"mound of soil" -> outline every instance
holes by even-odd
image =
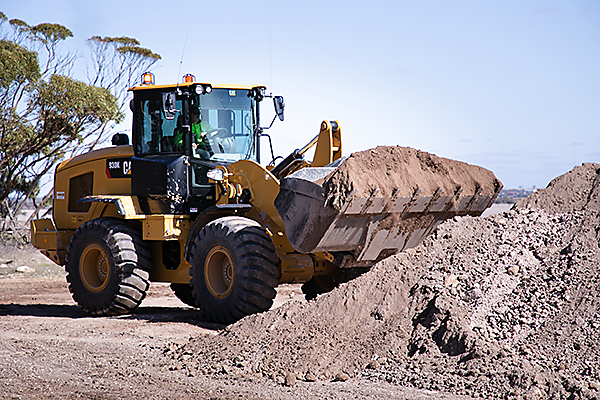
[[[183,346],[170,347],[165,351],[183,368],[208,374],[238,374],[244,376],[267,376],[281,383],[296,380],[343,380],[353,376],[402,385],[486,398],[600,398],[600,345],[597,339],[600,326],[600,251],[599,242],[600,210],[589,200],[580,211],[571,212],[574,206],[564,198],[572,195],[567,186],[556,183],[537,193],[536,204],[563,204],[558,213],[550,214],[539,208],[518,208],[486,218],[456,217],[443,224],[419,246],[378,263],[371,271],[310,302],[294,301],[269,312],[248,317],[227,328],[217,335],[196,337]],[[574,184],[594,189],[598,174],[582,173],[554,181],[579,178]]]
[[[596,229],[600,223],[600,214],[596,212],[548,215],[542,211],[525,209],[513,211],[483,219],[463,219],[445,224],[423,246],[417,261],[426,270],[412,289],[411,304],[412,329],[407,348],[389,367],[370,375],[400,384],[491,398],[522,397],[527,398],[567,398],[572,395],[593,398],[600,395],[600,346],[596,338],[600,322],[600,273],[598,265],[600,251]]]
[[[539,190],[526,198],[521,200],[516,203],[516,207],[533,207],[542,209],[549,213],[563,213],[586,210],[600,210],[600,164],[592,163],[585,163],[580,166],[576,166],[569,172],[556,178],[549,183],[546,189]]]
[[[482,195],[495,196],[502,186],[492,172],[481,167],[467,164],[459,161],[444,158],[425,152],[408,147],[392,146],[380,146],[376,148],[354,153],[344,160],[332,174],[325,178],[323,185],[327,197],[337,196],[343,202],[351,191],[356,190],[356,197],[369,197],[375,188],[380,190],[380,196],[388,198],[399,188],[401,196],[412,196],[416,190],[421,189],[421,196],[431,196],[441,187],[441,196],[453,196],[462,188],[462,195],[475,194],[479,188]]]

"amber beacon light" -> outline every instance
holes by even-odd
[[[143,85],[151,85],[155,83],[155,77],[153,73],[149,72],[146,72],[142,74],[141,79],[142,82],[140,83]]]
[[[193,74],[189,74],[189,73],[185,75],[184,74],[183,79],[182,77],[183,83],[191,83],[195,82],[195,76]]]

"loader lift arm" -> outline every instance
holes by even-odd
[[[322,121],[320,132],[303,147],[295,150],[271,170],[271,173],[280,179],[306,166],[317,167],[325,166],[342,157],[342,151],[341,128],[338,121]],[[304,155],[316,144],[315,154],[311,163],[305,165]]]

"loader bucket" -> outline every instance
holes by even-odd
[[[316,168],[304,168],[281,180],[279,193],[275,201],[275,206],[284,222],[287,236],[294,249],[300,253],[329,252],[337,256],[341,267],[369,266],[382,259],[408,248],[414,247],[440,223],[449,218],[461,215],[479,216],[497,198],[502,186],[492,172],[483,168],[444,158],[410,148],[381,146],[374,149],[355,153],[326,167]]]

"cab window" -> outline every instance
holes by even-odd
[[[137,135],[135,135],[135,146],[136,154],[141,155],[146,155],[170,153],[183,153],[182,137],[179,129],[182,119],[181,115],[182,103],[181,99],[177,99],[175,106],[176,112],[172,115],[170,119],[165,116],[160,98],[156,99],[148,99],[140,101],[137,105],[139,108],[136,114],[136,124]]]

